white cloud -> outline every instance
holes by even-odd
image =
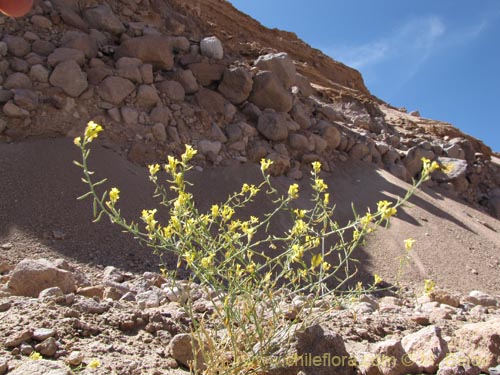
[[[335,59],[355,68],[359,69],[391,59],[408,56],[429,56],[436,43],[446,33],[446,28],[442,20],[436,16],[431,16],[423,18],[413,19],[409,21],[389,36],[381,38],[359,46],[340,46],[328,48],[324,51]],[[413,60],[422,60],[419,58]]]

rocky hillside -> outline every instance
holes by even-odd
[[[104,125],[109,146],[127,155],[129,159],[140,164],[164,160],[167,154],[179,152],[185,143],[194,144],[200,151],[198,165],[218,165],[229,160],[257,161],[264,157],[274,160],[273,174],[301,179],[311,161],[322,160],[327,172],[339,161],[350,159],[361,160],[387,170],[404,181],[410,181],[419,173],[422,157],[439,160],[447,172],[436,174],[431,185],[439,186],[469,203],[494,215],[500,215],[499,169],[491,161],[491,150],[481,142],[444,123],[421,118],[418,114],[396,109],[372,96],[367,90],[359,73],[309,47],[291,33],[265,28],[224,1],[208,0],[190,2],[154,0],[150,1],[40,1],[29,16],[18,20],[1,18],[0,105],[0,138],[5,141],[16,141],[26,137],[75,136],[90,118]]]
[[[437,161],[443,167],[395,218],[389,229],[370,237],[356,255],[360,261],[359,280],[370,283],[377,272],[389,284],[395,282],[404,238],[411,236],[418,240],[402,280],[405,287],[393,296],[365,295],[351,301],[320,301],[317,311],[325,320],[297,338],[294,345],[306,347],[316,354],[346,355],[357,360],[358,366],[335,366],[280,369],[280,374],[367,374],[499,374],[500,343],[499,248],[500,216],[500,161],[484,143],[443,122],[423,118],[417,113],[395,108],[370,94],[358,72],[306,45],[292,33],[267,29],[223,0],[39,0],[29,15],[21,19],[0,18],[0,375],[6,374],[186,374],[190,353],[189,330],[191,323],[179,303],[185,282],[168,280],[158,272],[158,259],[108,223],[92,224],[89,203],[74,200],[84,192],[78,171],[69,165],[79,156],[70,139],[81,134],[89,119],[104,125],[105,130],[91,153],[97,170],[122,189],[123,213],[135,215],[153,203],[144,164],[164,161],[167,155],[181,153],[187,143],[199,149],[193,173],[194,193],[203,208],[241,186],[241,182],[255,183],[261,174],[256,164],[264,157],[274,161],[271,171],[278,187],[285,189],[296,179],[305,191],[311,161],[322,161],[324,178],[331,188],[338,221],[345,222],[352,218],[351,201],[363,211],[379,200],[401,197],[413,178],[418,178],[422,157]],[[198,316],[212,317],[215,304],[201,288],[195,303]],[[433,279],[438,287],[432,293],[422,294],[423,279]],[[291,295],[283,311],[288,317],[299,300]],[[265,211],[267,202],[261,201],[253,208],[258,215]],[[175,260],[167,259],[165,265],[175,267]],[[310,204],[306,198],[296,204]],[[382,358],[392,361],[376,364]]]

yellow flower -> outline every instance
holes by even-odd
[[[114,187],[110,190],[109,196],[110,198],[110,200],[113,204],[117,202],[119,200],[120,196],[120,191],[118,188]]]
[[[194,252],[191,251],[184,254],[184,258],[188,266],[192,265],[193,261],[194,262],[196,255]]]
[[[392,202],[385,200],[381,201],[380,200],[377,204],[378,212],[381,213],[382,219],[387,220],[392,216],[394,216],[397,212],[396,208],[392,207],[391,208]]]
[[[301,209],[294,209],[293,211],[298,218],[304,218],[304,217],[306,213],[306,211]]]
[[[321,170],[321,162],[317,161],[313,161],[315,162],[312,162],[312,165],[314,173],[318,174]]]
[[[299,187],[297,183],[290,185],[288,192],[288,195],[290,199],[297,199],[299,195]]]
[[[97,359],[92,359],[87,365],[86,367],[89,368],[97,368],[101,366],[101,362]]]
[[[427,296],[428,295],[433,291],[435,287],[435,283],[433,280],[429,279],[425,279],[424,282],[424,292]]]
[[[323,260],[323,258],[321,254],[317,254],[313,256],[311,260],[311,269],[315,269],[317,267],[322,264]]]
[[[273,163],[273,161],[268,159],[262,158],[260,164],[261,162],[261,171],[263,172],[267,170]]]
[[[34,351],[29,355],[29,359],[32,360],[39,360],[43,359],[43,358],[41,354],[35,351]]]
[[[212,204],[211,211],[212,217],[216,218],[219,214],[219,206],[214,204],[213,206]]]
[[[90,142],[94,139],[98,137],[99,133],[103,131],[103,130],[102,126],[92,121],[90,121],[87,125],[87,126],[85,130],[85,141]]]
[[[75,140],[73,141],[76,146],[81,146],[81,137],[77,137],[73,139]]]
[[[157,222],[154,218],[157,211],[157,209],[152,209],[154,210],[143,210],[141,216],[143,220],[147,225],[146,224],[146,228],[150,233],[154,230],[157,223]]]
[[[331,264],[325,261],[321,264],[321,267],[323,271],[327,271],[331,268]]]
[[[222,209],[222,211],[221,215],[223,220],[226,221],[231,219],[235,212],[234,209],[226,205],[224,205]]]
[[[373,219],[373,217],[369,211],[367,214],[360,219],[360,223],[364,226],[367,226]]]
[[[170,155],[168,157],[168,164],[165,165],[165,171],[168,173],[172,174],[176,172],[177,165],[179,164],[179,160]]]
[[[381,283],[383,280],[378,274],[374,274],[374,284],[372,285],[377,285]]]
[[[153,164],[155,165],[150,165],[148,166],[150,175],[152,176],[156,175],[159,171],[160,169],[160,165],[158,164]]]
[[[295,221],[294,226],[292,229],[291,234],[292,236],[301,234],[307,231],[308,228],[306,223],[301,219],[299,219]]]
[[[314,183],[313,188],[315,190],[321,193],[328,189],[328,185],[325,183],[323,179],[317,178]]]
[[[201,259],[201,266],[204,268],[208,268],[213,264],[213,260],[215,256],[213,253]]]
[[[409,238],[404,240],[405,249],[408,251],[412,249],[413,245],[416,241],[415,239]]]
[[[291,260],[294,262],[300,261],[302,259],[304,251],[304,247],[297,244],[293,244],[291,248]]]
[[[185,152],[181,155],[181,158],[184,163],[188,162],[189,161],[197,154],[197,150],[196,150],[190,145],[186,144],[185,146],[186,148]]]
[[[330,201],[330,195],[329,193],[325,193],[324,196],[324,197],[323,201],[324,205],[328,205]]]

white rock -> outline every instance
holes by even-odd
[[[218,59],[222,59],[224,56],[223,47],[221,41],[217,37],[213,36],[211,37],[207,37],[201,40],[200,45],[201,54],[210,58]]]

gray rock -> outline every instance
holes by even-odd
[[[0,375],[4,375],[7,372],[8,368],[8,362],[4,359],[0,359]]]
[[[66,94],[72,97],[78,97],[88,88],[87,76],[76,62],[72,60],[68,60],[58,64],[50,76],[49,81],[53,86],[61,88]]]
[[[55,338],[54,337],[50,337],[35,346],[35,350],[41,354],[48,357],[53,357],[56,352],[58,348],[57,342]]]
[[[224,56],[223,47],[221,41],[217,37],[213,36],[211,37],[207,37],[202,39],[200,43],[200,51],[203,56],[207,56],[209,58],[218,59],[222,59]]]
[[[45,56],[49,56],[55,49],[55,47],[51,42],[43,40],[44,39],[40,39],[33,42],[32,47],[33,52],[37,53],[38,55]]]
[[[19,107],[11,101],[8,101],[3,107],[3,112],[7,117],[20,118],[26,118],[30,116],[29,112]]]
[[[330,123],[326,121],[319,121],[315,127],[319,132],[321,136],[327,143],[328,147],[333,150],[337,148],[340,144],[341,140],[341,134],[337,128]]]
[[[8,47],[6,43],[4,41],[0,41],[0,56],[6,56],[8,51]]]
[[[160,299],[158,293],[154,290],[150,290],[137,294],[136,296],[136,300],[138,304],[141,309],[148,308],[152,308],[160,306]]]
[[[5,81],[3,85],[5,89],[29,89],[33,86],[32,85],[30,78],[25,74],[23,73],[17,72],[9,75]]]
[[[123,78],[117,77],[107,77],[100,83],[97,91],[102,100],[103,100],[116,105],[120,104],[125,98],[135,90],[135,85],[129,80]]]
[[[45,29],[49,29],[52,28],[53,25],[51,21],[47,18],[43,16],[39,15],[33,15],[30,20],[33,25],[37,27]]]
[[[122,78],[128,79],[136,83],[141,84],[143,80],[142,81],[142,76],[141,72],[139,68],[134,66],[126,66],[122,67],[117,70],[117,75]]]
[[[476,305],[489,306],[499,306],[499,301],[497,298],[493,297],[492,296],[480,291],[471,291],[468,297],[465,298],[466,302],[472,303]]]
[[[285,141],[287,139],[289,130],[288,128],[286,115],[282,113],[272,112],[268,111],[264,111],[261,115],[258,120],[257,128],[260,133],[266,138],[272,141],[279,142]]]
[[[294,85],[298,87],[303,96],[307,97],[311,96],[314,92],[315,91],[313,87],[311,85],[310,80],[306,77],[299,73],[296,73],[296,77]]]
[[[287,89],[294,85],[296,81],[296,71],[295,66],[292,59],[288,55],[287,53],[273,53],[261,56],[256,60],[254,64],[262,70],[267,70],[273,72],[281,83]]]
[[[47,288],[57,286],[65,293],[70,293],[76,290],[75,281],[71,272],[59,269],[53,266],[52,262],[45,259],[25,259],[17,264],[15,268],[11,273],[10,279],[8,283],[8,287],[12,294],[17,295],[33,297],[37,297],[41,291]]]
[[[213,141],[207,140],[205,139],[198,142],[198,149],[202,154],[206,155],[210,153],[212,153],[216,155],[218,155],[221,149],[222,145],[220,141]]]
[[[317,107],[317,112],[323,115],[328,121],[335,122],[345,122],[346,120],[345,116],[339,111],[337,109],[330,105],[324,104],[322,104]]]
[[[72,351],[67,357],[65,361],[66,361],[66,363],[72,366],[78,366],[83,362],[84,358],[84,354],[80,351]]]
[[[21,108],[29,111],[34,110],[38,107],[39,103],[38,96],[36,92],[32,90],[24,89],[14,89],[14,103]]]
[[[21,58],[27,55],[31,51],[31,47],[29,43],[25,39],[21,37],[9,35],[5,35],[3,39],[7,46],[9,53],[16,57],[20,57]]]
[[[269,71],[265,71],[257,74],[254,78],[254,83],[252,91],[249,98],[249,101],[255,104],[261,109],[271,108],[279,112],[289,112],[292,107],[292,96],[290,92],[285,89],[275,74]]]
[[[296,102],[293,106],[291,111],[290,114],[293,120],[300,125],[302,129],[306,129],[310,128],[311,124],[311,118],[308,113],[307,113],[305,108],[300,102]]]
[[[442,157],[438,157],[437,160],[441,167],[441,169],[437,170],[432,173],[432,179],[438,182],[446,182],[453,181],[462,177],[465,177],[467,167],[467,163],[465,160],[452,158]]]
[[[293,133],[288,136],[288,142],[290,146],[291,147],[296,150],[299,151],[303,152],[309,149],[309,142],[308,138],[301,134]]]
[[[98,6],[86,9],[83,13],[83,18],[91,28],[93,28],[104,31],[107,31],[113,34],[120,34],[124,32],[125,28],[120,19],[116,16],[112,10],[107,4],[103,4]]]
[[[29,329],[30,330],[25,330],[18,332],[15,333],[6,338],[4,343],[7,348],[11,348],[16,347],[23,343],[24,342],[31,340],[31,339],[33,335],[33,330]]]
[[[44,66],[40,64],[36,64],[31,67],[29,74],[30,79],[33,81],[43,83],[48,83],[49,81],[49,72]]]
[[[106,304],[98,302],[93,299],[80,296],[76,296],[75,302],[73,304],[72,308],[77,311],[84,313],[101,314],[109,310],[110,306]]]
[[[431,150],[426,150],[418,146],[414,146],[407,151],[404,159],[403,160],[405,166],[409,174],[410,178],[415,177],[422,169],[423,164],[421,159],[424,157],[430,160],[434,160],[434,154]]]
[[[45,340],[51,337],[55,336],[56,332],[54,329],[50,328],[38,328],[33,331],[33,339],[40,342]]]
[[[97,56],[98,52],[98,44],[96,39],[85,33],[70,31],[66,32],[66,33],[61,41],[63,47],[76,49],[83,52],[86,58],[93,58]]]
[[[48,56],[47,61],[50,66],[53,67],[57,65],[62,62],[72,60],[76,62],[80,66],[85,63],[85,54],[81,51],[77,49],[69,48],[57,48]]]
[[[253,81],[251,73],[244,68],[238,67],[239,68],[226,69],[223,76],[222,81],[218,88],[219,91],[229,100],[234,104],[238,104],[242,103],[247,100],[251,92],[253,85]]]
[[[126,107],[120,107],[120,112],[124,122],[129,125],[137,124],[138,122],[139,114],[137,110],[133,108],[124,106]]]
[[[46,375],[72,375],[73,373],[68,367],[59,362],[46,360],[42,359],[43,360],[29,361],[23,362],[21,365],[9,373],[9,375],[25,375],[29,374]]]
[[[162,106],[157,106],[151,111],[150,116],[150,120],[155,123],[162,123],[168,125],[172,119],[172,114],[169,108]]]
[[[159,142],[164,143],[167,139],[167,133],[165,127],[166,126],[162,123],[156,123],[152,128],[152,133],[155,139]]]
[[[47,300],[59,298],[64,296],[64,294],[61,288],[57,287],[50,287],[43,290],[39,293],[38,298],[41,300]]]

